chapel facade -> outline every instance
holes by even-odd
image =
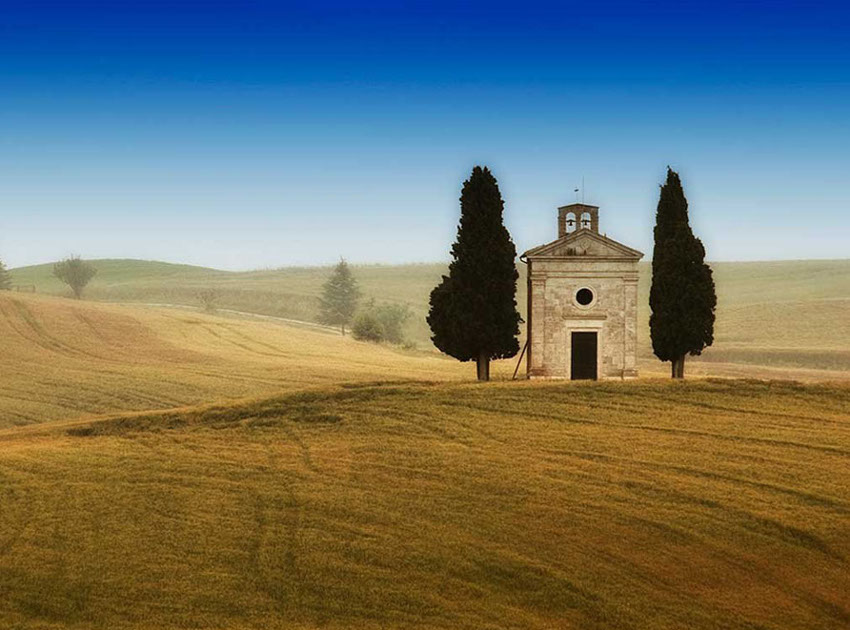
[[[527,266],[527,378],[594,379],[621,379],[637,377],[637,309],[638,263],[643,254],[599,233],[599,207],[577,203],[558,208],[558,237],[555,241],[533,248],[519,257]]]

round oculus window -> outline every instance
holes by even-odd
[[[583,306],[587,306],[591,304],[594,299],[594,295],[592,290],[588,288],[582,288],[577,291],[575,298],[577,303]]]

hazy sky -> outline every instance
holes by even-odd
[[[490,165],[506,199],[506,221],[520,251],[556,237],[556,207],[576,200],[573,191],[585,177],[584,200],[600,206],[602,231],[649,254],[657,191],[668,163],[682,174],[693,223],[713,260],[849,257],[850,246],[850,11],[839,2],[717,2],[383,2],[379,3],[162,1],[40,2],[3,0],[0,15],[0,257],[12,266],[50,261],[65,255],[148,258],[237,269],[332,262],[341,255],[357,263],[446,260],[457,222],[459,188],[475,164]]]

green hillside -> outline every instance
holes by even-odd
[[[699,361],[841,371],[850,371],[850,260],[829,261],[789,261],[741,263],[713,263],[719,298],[716,343]],[[145,261],[105,260],[93,262],[100,269],[87,294],[94,300],[198,305],[197,291],[214,287],[220,294],[221,307],[314,322],[321,285],[330,270],[326,268],[290,268],[245,272],[228,272],[197,267]],[[429,332],[424,321],[429,293],[446,269],[440,264],[355,266],[355,272],[366,297],[409,304],[414,315],[408,326],[408,336],[422,347],[430,347]],[[68,291],[52,278],[50,264],[16,269],[12,271],[15,283],[33,285],[41,292],[64,294]],[[640,354],[644,362],[652,362],[648,331],[648,309],[649,265],[643,262],[640,289],[641,323]],[[524,265],[520,265],[519,304],[522,314],[525,310]]]
[[[172,282],[177,283],[212,277],[218,274],[227,275],[228,272],[221,272],[203,267],[152,261],[125,259],[103,259],[92,261],[98,272],[90,287],[96,290],[132,285],[160,284],[164,282]],[[14,283],[22,285],[34,285],[39,293],[66,293],[68,288],[53,276],[53,264],[47,264],[15,268],[11,271]]]

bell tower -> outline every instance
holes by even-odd
[[[558,239],[528,250],[520,258],[527,266],[527,374],[529,378],[597,379],[623,379],[637,376],[638,300],[639,261],[644,254],[599,233],[598,206],[575,203],[558,208]]]
[[[598,207],[581,203],[576,203],[563,206],[558,208],[558,234],[559,238],[563,237],[576,231],[583,229],[587,229],[598,234],[599,232]]]

